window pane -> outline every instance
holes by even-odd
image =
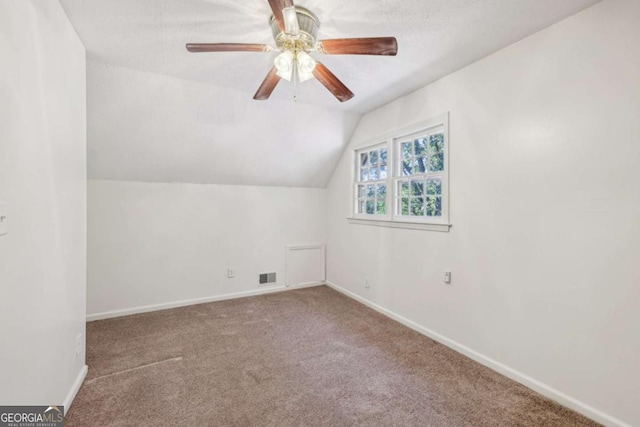
[[[420,216],[424,215],[423,208],[424,210],[424,201],[422,197],[418,197],[416,198],[412,198],[411,201],[411,206],[410,214],[413,216]]]
[[[407,160],[403,161],[401,166],[402,170],[402,174],[403,176],[407,176],[412,174],[412,161],[410,160]]]
[[[374,198],[375,196],[375,186],[373,185],[369,185],[368,187],[367,185],[366,197],[369,198]]]
[[[409,198],[405,198],[407,197],[401,199],[401,215],[405,215],[405,216],[409,215]]]
[[[378,151],[371,151],[369,154],[369,158],[370,164],[375,165],[378,163]]]
[[[404,158],[408,158],[412,156],[411,143],[412,142],[401,143],[401,149],[402,157]]]
[[[429,171],[432,172],[442,171],[443,170],[444,162],[444,155],[441,151],[440,153],[436,153],[431,155],[429,158]]]
[[[445,166],[444,150],[445,144],[444,133],[429,134],[425,131],[424,136],[414,137],[408,140],[395,140],[396,146],[373,149],[369,148],[366,152],[357,152],[358,170],[355,186],[356,213],[366,215],[387,215],[387,201],[394,204],[389,206],[390,213],[420,219],[442,217],[443,177]],[[390,178],[398,181],[389,195],[387,185]],[[397,159],[395,152],[397,147]]]
[[[429,139],[429,149],[432,151],[443,151],[444,147],[444,134],[434,134],[436,135],[431,135]]]
[[[403,197],[408,197],[409,195],[409,183],[407,182],[401,182],[399,183],[400,189],[400,196]]]
[[[418,156],[422,156],[426,155],[427,149],[427,139],[425,138],[419,138],[421,139],[416,139],[414,142],[415,155]]]
[[[426,172],[426,168],[427,160],[425,157],[419,157],[421,158],[416,158],[414,162],[414,168],[413,172],[416,173],[424,173]]]
[[[439,179],[431,179],[427,180],[427,195],[440,195],[442,192],[442,187],[441,180]]]
[[[427,197],[426,208],[426,214],[429,216],[442,216],[441,196],[431,196]]]
[[[379,169],[379,179],[386,179],[387,177],[387,166],[386,164],[382,164]]]
[[[387,150],[388,149],[384,148],[380,150],[380,162],[383,163],[387,163]]]
[[[412,181],[411,184],[411,195],[419,197],[423,195],[424,191],[424,183],[421,181]]]
[[[369,180],[375,180],[379,179],[379,171],[378,167],[371,167],[369,171]]]
[[[369,214],[374,214],[375,212],[375,205],[374,201],[370,200],[372,201],[367,200],[369,201],[366,201],[366,213]]]

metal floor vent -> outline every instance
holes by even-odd
[[[275,272],[273,273],[265,273],[259,274],[259,284],[263,284],[276,283],[276,274]]]

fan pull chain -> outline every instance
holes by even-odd
[[[293,71],[292,75],[293,87],[293,97],[292,99],[294,103],[297,103],[297,92],[298,74],[297,63],[297,59],[293,59]]]

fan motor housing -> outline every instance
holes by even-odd
[[[307,9],[299,6],[295,6],[300,32],[299,36],[293,37],[288,35],[281,31],[274,16],[270,17],[270,23],[273,35],[277,48],[282,51],[291,50],[297,50],[312,51],[315,46],[315,41],[320,22],[316,15]]]

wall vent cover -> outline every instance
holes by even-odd
[[[259,283],[260,285],[272,283],[276,283],[276,274],[275,272],[273,273],[265,273],[259,274]]]

